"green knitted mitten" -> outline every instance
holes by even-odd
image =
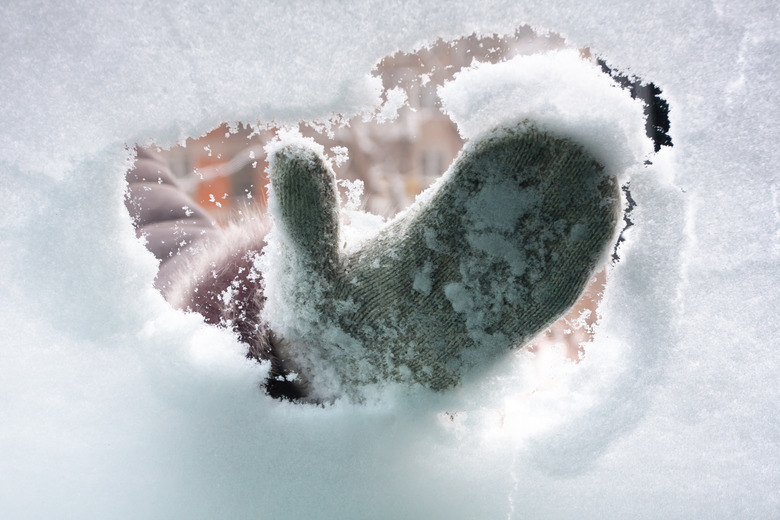
[[[315,396],[331,395],[381,381],[416,383],[435,390],[447,388],[486,367],[551,324],[576,302],[612,239],[619,219],[620,200],[618,185],[582,147],[523,122],[510,128],[500,128],[467,145],[441,180],[353,255],[342,254],[339,236],[339,208],[334,173],[318,153],[300,144],[284,145],[271,154],[271,207],[275,220],[280,284],[267,286],[269,324],[281,340],[284,361],[307,379]]]

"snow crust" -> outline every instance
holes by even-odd
[[[171,5],[8,3],[0,7],[0,140],[0,361],[0,518],[26,518],[777,518],[780,481],[780,355],[776,347],[780,242],[776,86],[780,78],[777,6],[773,2],[649,4],[491,1],[482,2],[324,3],[195,2]],[[136,240],[121,200],[134,142],[169,146],[187,137],[203,135],[225,120],[282,124],[376,111],[381,105],[380,84],[369,71],[386,54],[472,33],[509,33],[522,24],[561,33],[574,48],[587,47],[615,67],[656,83],[669,101],[673,147],[651,156],[652,165],[627,175],[637,206],[608,283],[599,330],[582,364],[567,365],[551,351],[539,360],[517,355],[488,376],[444,395],[391,389],[364,405],[337,402],[324,408],[273,401],[258,387],[267,368],[245,360],[242,347],[228,332],[205,326],[198,317],[173,311],[152,287],[155,261]],[[537,69],[521,61],[465,72],[445,89],[448,110],[468,136],[521,102]],[[588,119],[587,104],[553,111],[559,124]],[[645,152],[629,145],[609,154],[619,165]],[[619,143],[635,130],[612,126]]]
[[[631,98],[626,91],[621,89],[595,64],[584,60],[574,48],[563,51],[521,56],[499,64],[479,63],[457,74],[455,80],[438,89],[445,111],[457,125],[462,138],[470,138],[489,131],[498,121],[530,119],[542,129],[567,137],[584,146],[610,173],[623,178],[628,168],[641,162],[653,150],[645,134],[641,103]]]

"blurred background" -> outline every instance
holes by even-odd
[[[382,60],[373,73],[382,80],[386,111],[381,109],[372,119],[353,118],[344,125],[325,128],[312,124],[300,123],[301,134],[314,138],[335,161],[333,166],[338,179],[364,182],[361,209],[388,218],[406,207],[446,170],[463,145],[454,123],[441,111],[437,88],[474,61],[495,63],[520,55],[537,53],[564,47],[564,39],[555,34],[539,35],[524,26],[511,37],[469,37],[447,42],[441,40],[415,53],[397,53]],[[278,131],[273,126],[225,124],[200,139],[189,139],[184,146],[161,152],[167,159],[181,186],[220,224],[225,224],[237,210],[252,205],[264,210],[266,205],[267,167],[264,146]],[[598,273],[580,300],[571,311],[526,348],[535,351],[544,347],[556,347],[567,358],[577,363],[584,354],[583,344],[590,339],[606,277],[603,271]],[[584,59],[593,59],[587,49],[579,49]]]

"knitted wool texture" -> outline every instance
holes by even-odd
[[[275,215],[283,260],[290,270],[299,270],[297,289],[284,296],[299,315],[292,325],[273,330],[284,338],[286,363],[307,378],[315,394],[335,385],[345,389],[386,380],[417,383],[437,391],[449,387],[486,367],[551,324],[576,302],[613,237],[619,217],[620,200],[618,185],[582,147],[525,123],[494,130],[465,148],[441,180],[353,255],[340,253],[338,196],[333,171],[320,155],[302,145],[287,145],[273,153],[270,170],[272,203],[278,208]]]

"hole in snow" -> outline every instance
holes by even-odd
[[[343,125],[300,123],[299,130],[305,136],[313,137],[330,154],[346,206],[387,218],[402,210],[446,170],[464,144],[454,123],[442,112],[437,88],[474,62],[500,62],[516,56],[563,48],[566,42],[556,34],[538,35],[526,26],[509,37],[467,37],[451,42],[439,41],[415,53],[397,53],[382,60],[375,71],[384,86],[383,103],[375,114],[354,118]],[[147,246],[164,262],[156,284],[169,300],[175,300],[164,266],[181,263],[181,257],[198,252],[188,242],[208,232],[208,220],[226,227],[232,220],[240,225],[261,219],[267,205],[267,164],[264,147],[276,134],[277,128],[255,124],[225,124],[201,138],[188,140],[184,146],[165,151],[141,151],[138,156],[149,163],[152,174],[162,168],[171,175],[145,179],[147,184],[131,191],[127,206],[136,219],[139,235],[146,236]],[[576,305],[567,314],[525,348],[530,352],[554,351],[567,360],[578,362],[584,354],[584,346],[591,339],[607,274],[603,269],[596,275]],[[581,58],[596,62],[622,86],[646,102],[647,134],[653,139],[656,151],[662,146],[669,146],[667,106],[656,86],[611,70],[604,61],[591,56],[589,49],[580,49]],[[232,261],[234,270],[255,270],[253,257],[231,258],[228,253],[210,261],[214,263],[213,283],[196,289],[201,295],[218,293],[218,301],[244,300],[253,287],[237,286],[219,271],[219,262]],[[229,314],[215,311],[213,301],[193,301],[185,306],[204,315],[209,323],[233,326],[243,341],[258,334],[260,325],[250,319],[250,325],[235,325],[257,309],[251,303],[232,307]],[[161,226],[141,226],[156,219],[154,204],[165,204],[165,197],[154,198],[158,185],[171,183],[162,190],[178,202],[179,211],[165,217]],[[267,387],[272,396],[296,397],[298,389],[280,369],[273,371]],[[253,356],[261,358],[264,345],[254,346]],[[627,200],[632,201],[627,185],[623,187]],[[632,224],[629,216],[625,216],[626,228]],[[617,246],[612,260],[618,261]]]

